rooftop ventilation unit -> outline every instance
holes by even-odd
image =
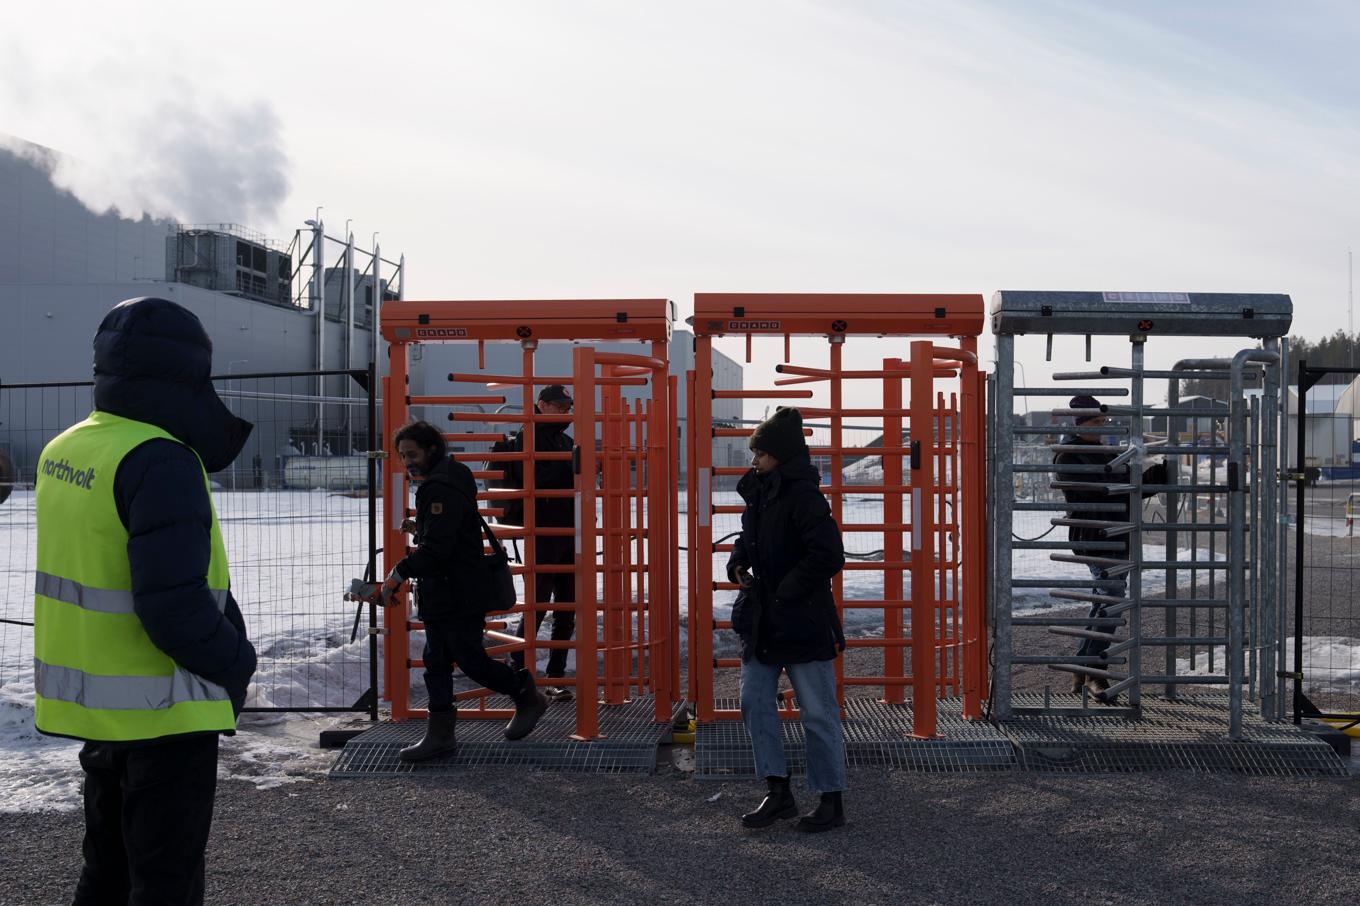
[[[273,247],[262,235],[253,233],[236,224],[179,226],[166,240],[166,279],[210,290],[228,293],[277,305],[291,305],[292,256]]]

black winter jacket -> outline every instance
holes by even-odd
[[[769,665],[831,660],[844,648],[844,636],[829,581],[845,565],[841,533],[819,488],[820,474],[805,454],[780,465],[764,476],[751,469],[740,481],[737,489],[746,503],[741,532],[726,567],[730,581],[738,582],[737,569],[747,567],[756,575],[753,587],[740,592],[733,610],[734,628],[743,639],[743,660],[752,656]]]
[[[1112,521],[1127,521],[1130,517],[1127,494],[1106,494],[1100,491],[1074,490],[1064,489],[1062,493],[1069,504],[1068,517]],[[1123,550],[1110,550],[1074,548],[1074,553],[1081,555],[1127,558],[1129,538],[1127,534],[1108,539],[1101,537],[1100,529],[1073,526],[1068,528],[1068,538],[1073,542],[1113,540],[1123,542]],[[1055,473],[1058,480],[1073,482],[1090,482],[1101,481],[1126,482],[1130,480],[1129,469],[1124,467],[1107,474],[1080,471],[1064,471],[1060,469]],[[1103,451],[1058,453],[1053,459],[1056,465],[1105,465],[1118,454]],[[1168,480],[1165,464],[1159,464],[1146,469],[1142,474],[1142,483],[1147,484],[1164,484]],[[1121,505],[1119,511],[1083,510],[1081,505],[1090,503],[1116,503]],[[1099,442],[1086,441],[1078,435],[1064,435],[1059,442],[1065,445],[1099,445]],[[1143,498],[1154,496],[1155,492],[1144,492]]]
[[[140,299],[123,303],[107,314],[95,337],[95,409],[160,427],[179,441],[151,440],[135,448],[122,461],[114,477],[114,496],[120,518],[129,533],[128,551],[135,611],[152,642],[183,668],[226,688],[239,714],[256,664],[256,651],[248,639],[241,611],[231,593],[220,611],[207,587],[212,509],[202,470],[221,471],[237,457],[253,426],[232,415],[216,394],[210,381],[211,343],[199,321],[184,308],[161,299]]]
[[[536,527],[575,527],[574,502],[571,498],[537,499],[535,510]],[[553,460],[535,462],[535,489],[570,489],[574,487],[574,474],[570,460]],[[539,423],[534,425],[535,447],[536,452],[571,453],[575,443],[566,431],[566,423]],[[491,463],[491,468],[505,471],[505,477],[491,483],[493,487],[520,489],[524,487],[524,462]],[[505,500],[503,522],[513,525],[524,525],[524,500]],[[505,452],[524,450],[524,431],[520,430],[508,439],[493,446],[493,450]]]
[[[485,612],[489,600],[488,571],[483,559],[483,537],[475,503],[476,483],[468,466],[444,456],[436,462],[428,475],[419,482],[416,492],[416,547],[394,567],[403,578],[419,580],[418,607],[421,618],[426,619]]]

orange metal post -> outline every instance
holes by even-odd
[[[934,448],[937,441],[933,414],[932,345],[930,341],[911,342],[911,410],[918,414],[912,423],[911,492],[912,496],[911,593],[912,674],[913,680],[913,736],[930,739],[936,735],[936,691],[935,612],[933,518],[935,479],[932,473],[935,461]]]
[[[843,368],[844,334],[836,333],[829,336],[830,384],[830,443],[833,450],[830,456],[831,483],[830,504],[833,517],[839,526],[843,520],[843,498],[842,489],[844,460],[841,451],[843,444],[843,385],[841,374]],[[843,657],[837,657],[834,661],[838,703],[844,708],[844,673],[845,661]],[[840,571],[833,577],[832,584],[833,599],[836,603],[843,623],[843,613],[839,603],[844,601],[844,572]]]
[[[392,444],[392,437],[408,419],[407,396],[407,351],[405,346],[395,345],[389,348],[389,374],[384,401],[384,420],[386,424],[383,443],[389,454],[383,461],[387,488],[387,509],[384,530],[384,571],[388,571],[406,552],[406,536],[398,530],[406,514],[407,493],[405,472]],[[394,721],[401,721],[412,717],[409,700],[409,591],[404,589],[399,595],[399,604],[383,609],[384,637],[384,656],[388,683],[387,688]]]
[[[904,613],[901,603],[904,599],[904,577],[902,569],[895,566],[890,568],[884,563],[884,673],[886,677],[905,677],[905,659],[903,649],[899,642],[905,638]],[[903,417],[895,414],[884,416],[883,445],[885,452],[881,457],[885,486],[898,486],[903,484],[903,463],[901,455],[890,455],[886,450],[894,446],[900,447],[903,434]],[[884,532],[884,561],[900,560],[904,548],[901,524],[903,520],[903,500],[901,492],[884,492],[883,517],[885,523],[893,524],[898,527]],[[886,410],[900,410],[902,406],[902,374],[883,378],[883,403]],[[884,701],[893,704],[905,704],[905,689],[900,685],[884,684]],[[887,373],[904,371],[904,363],[898,359],[884,359],[883,370]]]
[[[693,566],[693,585],[700,592],[693,597],[689,623],[692,655],[689,668],[696,673],[698,720],[712,720],[714,716],[713,660],[714,656],[713,634],[714,624],[712,592],[713,588],[712,475],[712,346],[712,337],[695,335],[695,381],[691,397],[693,416],[690,426],[694,454],[690,477],[695,486],[691,507],[693,527],[690,547]]]
[[[597,659],[598,653],[598,603],[596,555],[598,540],[595,528],[596,497],[595,406],[596,395],[595,350],[589,347],[578,347],[573,351],[574,367],[573,395],[575,402],[574,436],[580,454],[578,458],[580,479],[576,493],[576,557],[577,661],[576,732],[572,737],[583,740],[599,738],[597,699],[599,692]]]

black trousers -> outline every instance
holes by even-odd
[[[535,602],[573,603],[575,599],[575,574],[569,573],[539,573],[535,578]],[[575,563],[574,542],[569,538],[550,537],[538,539],[535,550],[536,562],[541,565],[562,565]],[[551,640],[556,641],[570,641],[574,636],[576,621],[575,609],[552,610]],[[564,648],[550,650],[546,674],[549,678],[565,676],[568,651]],[[538,609],[535,613],[534,632],[536,637],[547,611]],[[517,669],[524,666],[524,652],[514,652],[512,660]],[[525,621],[522,617],[515,634],[524,639]]]
[[[426,638],[423,656],[425,666],[424,679],[429,696],[429,711],[448,711],[454,708],[452,677],[454,665],[458,666],[469,679],[495,692],[512,696],[518,694],[519,682],[515,670],[503,662],[494,660],[488,656],[483,645],[485,618],[481,614],[440,616],[424,619]]]
[[[217,777],[218,739],[217,733],[176,738],[136,747],[87,742],[78,756],[85,773],[84,794],[86,829],[83,845],[84,863],[73,900],[76,906],[87,904],[203,904],[205,852],[209,836]]]

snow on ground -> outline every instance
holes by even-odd
[[[1307,692],[1321,691],[1360,694],[1360,638],[1316,636],[1304,638],[1303,660],[1308,666],[1308,679]],[[1211,669],[1208,650],[1198,652],[1192,667],[1189,657],[1177,659],[1177,673],[1185,675],[1225,675],[1226,667],[1221,649],[1215,652]],[[1293,637],[1288,637],[1284,646],[1292,660],[1295,641]]]
[[[356,636],[352,636],[357,606],[341,600],[351,578],[362,575],[367,553],[367,501],[325,492],[218,492],[215,497],[232,567],[233,591],[241,604],[262,662],[247,703],[259,707],[287,707],[305,704],[352,705],[369,686],[365,611]],[[78,743],[45,737],[33,729],[32,630],[0,622],[0,812],[79,808]],[[319,731],[349,718],[345,715],[253,714],[243,716],[237,736],[223,739],[220,776],[244,779],[265,787],[320,777],[332,755],[318,748]],[[0,509],[0,619],[31,621],[34,553],[32,494],[18,491]],[[1047,551],[1016,551],[1015,575],[1084,578],[1090,574],[1081,565],[1050,562]],[[843,582],[847,599],[882,599],[882,575],[871,571],[846,571]],[[881,522],[882,499],[850,495],[842,503],[843,524]],[[861,636],[881,631],[881,611],[851,609],[846,616],[847,634]],[[847,532],[844,541],[848,554],[874,554],[884,547],[883,534]],[[1016,535],[1034,538],[1049,530],[1049,513],[1017,513]],[[681,649],[687,648],[687,571],[681,554]],[[715,516],[714,539],[739,529],[738,516]],[[714,604],[715,616],[728,618],[735,593],[717,592]],[[715,640],[721,654],[732,656],[738,643],[729,631]],[[1047,594],[1037,589],[1020,606],[1047,606]],[[1161,591],[1161,577],[1149,572],[1143,586],[1150,595]],[[726,554],[714,556],[714,578],[724,579]],[[715,495],[718,503],[737,503],[740,498],[731,492]],[[1336,663],[1359,663],[1353,650],[1345,661],[1338,652]],[[1164,552],[1149,545],[1147,556],[1161,560]],[[412,638],[411,654],[419,657],[420,639]],[[1337,681],[1354,685],[1357,680],[1352,672]],[[682,514],[680,546],[684,548],[686,523]],[[1315,640],[1341,646],[1355,640]],[[419,688],[419,671],[412,671],[413,686]],[[546,663],[547,651],[539,651],[540,668]],[[944,591],[952,591],[952,580],[946,576]]]

